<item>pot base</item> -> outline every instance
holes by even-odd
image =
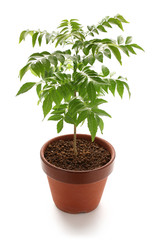
[[[48,176],[48,180],[52,195],[53,200],[58,209],[59,209],[65,212],[73,214],[80,213],[85,213],[90,212],[97,208],[97,207],[99,203],[107,180],[107,177],[99,181],[87,184],[73,184],[61,182],[54,179]]]

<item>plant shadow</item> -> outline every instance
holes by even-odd
[[[62,224],[64,228],[68,229],[77,233],[81,232],[82,231],[89,231],[92,229],[93,232],[93,229],[98,227],[101,225],[101,221],[103,220],[105,214],[105,221],[106,219],[106,208],[105,210],[103,205],[102,207],[100,203],[99,206],[94,210],[88,213],[84,213],[72,214],[64,212],[56,208],[56,214],[58,218],[58,219]]]

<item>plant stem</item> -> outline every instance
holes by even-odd
[[[76,139],[76,126],[74,123],[74,135],[73,144],[73,148],[75,156],[77,156],[77,152]],[[74,96],[76,96],[76,92],[75,90]]]
[[[76,140],[76,125],[74,125],[74,134],[73,147],[74,153],[77,157],[77,153]]]

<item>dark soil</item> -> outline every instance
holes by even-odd
[[[78,153],[76,157],[73,151],[73,141],[71,140],[61,140],[55,141],[50,144],[49,144],[44,153],[44,155],[47,161],[52,164],[58,167],[63,169],[79,171],[90,170],[95,169],[101,167],[107,163],[111,158],[109,151],[105,149],[96,143],[83,139],[77,139],[77,151]]]

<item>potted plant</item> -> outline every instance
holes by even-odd
[[[58,31],[53,31],[51,34],[46,31],[25,30],[20,35],[19,42],[25,39],[27,35],[31,35],[33,48],[37,42],[41,46],[42,40],[45,39],[46,44],[55,43],[55,48],[59,46],[59,50],[56,50],[51,53],[47,51],[33,53],[29,58],[27,63],[19,72],[20,81],[28,70],[36,76],[38,80],[34,82],[27,82],[19,89],[17,96],[28,91],[33,87],[36,87],[36,91],[39,99],[37,104],[42,103],[44,118],[49,115],[48,120],[57,121],[57,132],[60,133],[65,122],[73,125],[74,133],[53,138],[43,145],[40,152],[43,169],[47,175],[54,202],[58,208],[69,213],[88,212],[93,210],[98,206],[108,175],[112,172],[115,155],[115,151],[112,145],[106,141],[95,136],[99,127],[102,134],[103,132],[104,124],[102,116],[111,117],[107,112],[99,107],[99,105],[106,103],[104,96],[111,92],[114,96],[116,90],[122,99],[125,87],[130,97],[130,90],[127,82],[127,78],[120,76],[114,78],[107,66],[107,61],[111,60],[112,54],[122,65],[121,55],[121,51],[128,56],[131,54],[136,54],[135,49],[143,50],[140,46],[132,42],[132,37],[128,36],[125,40],[122,36],[118,36],[116,41],[108,37],[107,29],[111,29],[113,25],[117,25],[123,31],[123,23],[128,23],[123,16],[118,14],[114,17],[105,17],[97,25],[87,26],[86,31],[82,26],[77,19],[63,20],[58,27]],[[77,134],[76,130],[78,126],[83,124],[87,120],[90,135],[84,134]],[[102,67],[99,71],[95,70],[94,65],[99,66],[98,61]],[[106,34],[107,38],[105,37],[101,38],[100,33]]]

